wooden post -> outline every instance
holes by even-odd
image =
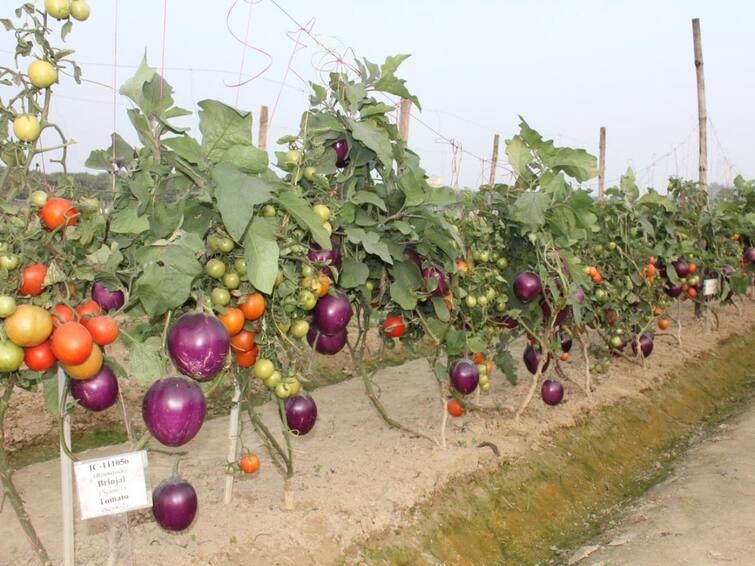
[[[232,463],[236,461],[237,455],[240,424],[240,409],[241,389],[237,376],[234,376],[234,384],[233,407],[232,405],[229,421],[229,445],[227,459],[228,463]],[[227,474],[225,478],[224,504],[231,504],[234,479],[233,475]]]
[[[600,127],[599,142],[599,162],[598,185],[598,196],[599,200],[603,199],[605,187],[605,162],[606,140],[606,127]]]
[[[75,561],[74,532],[73,481],[73,466],[71,460],[61,444],[60,451],[61,483],[63,531],[63,566],[74,566]],[[64,440],[69,448],[71,447],[71,418],[69,413],[65,412],[65,408],[60,406],[60,412],[63,417],[63,434]],[[59,404],[64,402],[64,394],[67,383],[67,378],[62,368],[58,366],[57,375]]]
[[[489,185],[492,187],[495,183],[497,165],[499,150],[499,141],[500,137],[499,134],[494,134],[493,147],[491,163],[491,167],[489,179]]]
[[[268,112],[268,107],[265,105],[263,105],[260,110],[259,125],[259,131],[258,148],[262,150],[267,150],[267,143],[268,123],[269,119]]]
[[[412,103],[410,99],[402,99],[400,104],[399,131],[400,137],[406,142],[408,141],[409,133],[410,115]]]
[[[697,17],[692,20],[694,55],[694,62],[696,70],[697,86],[698,111],[699,133],[699,183],[703,189],[708,190],[707,175],[708,160],[707,155],[707,117],[703,60],[701,37],[700,22]]]

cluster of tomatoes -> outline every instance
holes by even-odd
[[[80,380],[86,380],[96,376],[104,364],[102,348],[113,343],[119,335],[118,325],[114,319],[103,313],[101,307],[92,300],[86,301],[75,310],[63,303],[59,303],[50,312],[39,306],[30,304],[15,305],[15,301],[4,295],[0,300],[2,307],[0,317],[4,318],[5,341],[0,344],[0,372],[13,372],[19,370],[24,363],[32,371],[45,372],[59,362],[69,377]]]
[[[257,360],[259,349],[255,341],[257,333],[247,328],[247,322],[252,323],[259,320],[265,314],[265,300],[261,293],[256,292],[250,294],[240,302],[238,306],[227,308],[216,316],[228,332],[230,339],[230,345],[236,362],[239,367],[246,368],[252,367]]]
[[[261,380],[269,390],[273,391],[278,398],[283,400],[296,395],[301,391],[301,384],[297,376],[293,373],[285,377],[275,366],[272,360],[262,358],[257,361],[254,366],[254,375]]]

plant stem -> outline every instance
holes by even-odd
[[[287,473],[289,468],[289,461],[286,453],[280,444],[275,438],[253,407],[253,399],[250,392],[246,392],[246,403],[247,411],[253,426],[257,432],[262,438],[265,443],[269,453],[276,466],[282,471]]]
[[[40,563],[45,566],[51,566],[52,563],[46,550],[38,536],[25,509],[23,501],[11,478],[12,472],[9,465],[5,448],[5,417],[15,383],[15,375],[11,374],[6,383],[0,402],[0,480],[2,484],[5,496],[10,502],[17,516],[19,522]]]

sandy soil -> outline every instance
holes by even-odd
[[[692,320],[691,309],[684,309],[684,348],[674,349],[672,340],[656,340],[656,351],[645,370],[625,361],[617,362],[609,374],[597,376],[592,405],[578,388],[567,382],[565,402],[553,409],[536,400],[517,425],[510,415],[526,393],[529,376],[522,373],[520,385],[513,387],[496,373],[491,394],[482,398],[483,405],[502,405],[502,414],[470,415],[449,422],[447,450],[388,428],[369,404],[358,379],[319,389],[314,393],[321,418],[312,433],[296,441],[297,473],[292,485],[296,506],[291,512],[283,509],[284,482],[246,421],[243,437],[244,446],[261,454],[262,467],[257,476],[238,481],[232,505],[225,507],[222,502],[227,430],[227,418],[208,421],[196,438],[184,448],[191,453],[182,461],[181,472],[197,488],[201,506],[193,528],[179,535],[167,535],[153,522],[149,511],[131,514],[123,543],[133,564],[294,564],[329,564],[370,536],[403,523],[409,508],[429,498],[442,487],[480,469],[497,467],[501,461],[515,461],[547,441],[549,433],[572,424],[599,405],[613,404],[655,385],[696,356],[703,356],[716,348],[717,342],[733,334],[748,332],[755,324],[755,308],[750,306],[744,318],[739,318],[733,308],[722,313],[720,330],[712,337],[703,333],[701,324]],[[402,421],[437,436],[444,408],[437,397],[437,384],[424,359],[380,372],[377,379],[385,406]],[[59,462],[50,461],[19,470],[14,476],[42,538],[56,561],[61,557],[59,477]],[[109,520],[77,521],[76,543],[78,564],[103,564],[107,558]],[[8,504],[0,515],[0,565],[34,564],[33,557]],[[153,487],[169,475],[174,456],[150,454],[150,474]],[[583,370],[576,350],[567,371],[581,381]],[[274,426],[277,416],[271,403],[261,409],[265,420]],[[87,457],[126,451],[126,446],[87,452]],[[477,448],[482,440],[496,444],[502,455],[498,459],[488,447]],[[521,342],[513,354],[521,355]]]
[[[706,439],[692,449],[676,467],[673,474],[664,482],[656,486],[630,508],[617,526],[575,553],[569,563],[594,566],[640,565],[645,566],[706,566],[716,564],[751,565],[755,562],[755,539],[753,528],[755,519],[755,405],[748,412],[728,423],[720,425],[716,435]]]

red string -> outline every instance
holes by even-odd
[[[242,79],[246,56],[246,48],[245,45],[242,49],[242,54],[238,78],[238,85],[236,88],[235,106],[238,107]],[[252,17],[252,10],[254,3],[249,1],[249,10],[246,27],[244,43],[247,44],[249,35]]]
[[[245,48],[251,49],[263,55],[268,59],[268,63],[262,70],[255,74],[250,78],[244,81],[240,81],[235,84],[226,84],[227,87],[234,88],[238,88],[247,84],[248,84],[261,76],[272,66],[273,58],[269,53],[243,40],[234,33],[230,23],[231,16],[235,8],[238,4],[240,0],[234,0],[234,1],[227,13],[226,20],[226,26],[230,35]],[[253,1],[245,0],[248,4],[255,4],[262,0]]]
[[[272,124],[282,93],[283,89],[286,85],[287,78],[291,71],[301,80],[305,80],[292,68],[293,61],[296,53],[306,48],[306,44],[301,41],[301,37],[302,33],[306,33],[310,36],[316,20],[312,18],[305,25],[293,31],[287,32],[287,36],[295,43],[288,60],[287,67],[282,80],[281,86],[277,94],[270,116],[268,123],[268,128]]]

